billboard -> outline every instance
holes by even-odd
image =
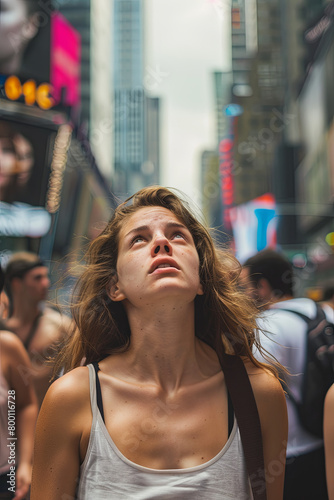
[[[79,106],[80,100],[80,74],[81,42],[80,35],[60,13],[50,7],[50,2],[41,0],[37,2],[6,2],[5,7],[1,10],[0,35],[0,85],[4,87],[4,97],[12,101],[22,102],[28,106],[38,106],[44,109],[49,109],[58,105],[69,107]]]
[[[51,223],[51,216],[45,208],[52,156],[52,151],[57,131],[41,127],[6,119],[0,119],[0,236],[15,237],[25,236],[32,237],[41,237],[49,231]]]
[[[44,4],[43,0],[39,2],[13,1],[1,2],[0,43],[0,73],[4,75],[15,75],[27,80],[32,78],[38,82],[49,82],[50,66],[49,67],[50,53],[50,14],[43,8]]]
[[[234,207],[230,209],[230,214],[233,233],[236,257],[242,263],[258,252],[268,247],[272,248],[276,248],[277,244],[277,223],[278,219],[276,209],[275,197],[270,193],[267,193],[246,203]]]
[[[62,102],[65,106],[77,106],[80,102],[80,72],[81,44],[80,35],[60,13],[54,13],[51,18],[51,42],[50,75],[50,82],[52,87],[51,94],[56,103]]]
[[[233,152],[235,141],[237,119],[243,112],[243,108],[237,104],[232,103],[224,107],[223,112],[226,116],[228,120],[228,126],[229,130],[227,135],[220,140],[219,147],[219,169],[221,188],[221,192],[223,212],[223,224],[225,232],[230,232],[232,228],[231,223],[231,217],[230,212],[234,204],[234,156]]]

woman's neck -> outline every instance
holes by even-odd
[[[216,356],[214,352],[195,337],[194,308],[193,304],[169,307],[165,306],[155,310],[145,311],[127,310],[131,333],[131,339],[130,348],[126,352],[116,356],[126,369],[130,378],[138,382],[155,384],[163,391],[170,393],[174,392],[182,385],[199,382],[217,371],[218,367],[212,369]]]

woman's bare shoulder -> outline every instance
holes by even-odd
[[[45,464],[49,461],[50,457],[55,457],[56,469],[65,466],[66,471],[74,469],[76,475],[79,462],[79,453],[81,440],[84,435],[89,435],[92,421],[89,393],[89,376],[87,367],[79,367],[62,376],[52,383],[46,394],[41,407],[37,422],[35,438],[35,466],[42,470],[44,475],[49,474],[49,468],[45,468]],[[50,482],[54,480],[51,474]]]
[[[286,413],[286,404],[284,392],[281,384],[279,380],[271,371],[264,368],[255,366],[250,360],[244,360],[245,367],[247,371],[253,391],[260,415],[272,415],[276,412],[281,415]]]
[[[83,404],[89,403],[89,373],[87,367],[78,367],[63,375],[52,383],[47,392],[43,402],[43,407],[50,407],[54,410],[64,411],[64,412],[81,408]]]
[[[325,407],[327,408],[331,408],[334,413],[334,384],[332,384],[332,385],[329,389],[326,395],[325,402]]]
[[[287,422],[287,415],[285,395],[279,380],[270,370],[256,366],[249,360],[244,360],[245,367],[247,371],[254,395],[260,418],[262,428],[265,429],[273,425],[274,422]]]
[[[258,387],[259,390],[265,390],[267,385],[269,384],[269,391],[276,387],[281,389],[281,384],[279,380],[270,370],[263,367],[259,367],[254,364],[250,359],[244,358],[243,357],[243,361],[248,375],[251,382],[252,386]]]

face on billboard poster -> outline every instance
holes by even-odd
[[[51,217],[45,208],[46,197],[50,168],[52,148],[56,132],[52,130],[40,127],[7,120],[0,120],[0,235],[9,236],[22,236],[41,237],[50,229]]]
[[[0,84],[4,85],[4,94],[6,98],[47,109],[59,105],[72,107],[80,105],[80,76],[81,54],[81,40],[78,32],[54,7],[51,0],[0,0]]]
[[[50,17],[47,11],[43,7],[43,0],[0,0],[0,73],[6,75],[15,75],[28,78],[33,78],[37,81],[49,81],[50,65]]]

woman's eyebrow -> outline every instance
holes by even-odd
[[[174,227],[183,229],[187,229],[187,228],[184,224],[175,222],[170,222],[166,224],[167,228],[174,228]]]
[[[137,227],[129,231],[125,236],[125,238],[133,234],[134,233],[141,232],[139,231],[144,231],[149,229],[149,226],[147,225],[143,225],[138,227]]]
[[[138,232],[144,231],[149,229],[149,226],[147,225],[142,225],[131,230],[125,235],[125,239],[126,238],[131,235]],[[184,224],[175,222],[168,222],[166,225],[167,228],[179,228],[187,230],[187,228]]]

